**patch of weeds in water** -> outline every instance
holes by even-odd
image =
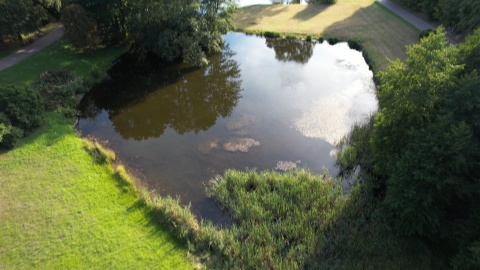
[[[343,200],[339,186],[335,181],[317,176],[305,170],[296,170],[283,174],[276,172],[264,172],[258,173],[254,171],[242,172],[229,169],[223,176],[219,176],[211,181],[206,193],[209,197],[219,202],[221,206],[228,210],[237,223],[233,228],[223,230],[222,237],[229,236],[234,246],[220,257],[228,258],[227,264],[233,268],[254,269],[262,268],[269,269],[296,269],[301,268],[306,258],[314,252],[316,235],[322,233],[324,224],[328,223],[336,211],[336,208]],[[238,248],[242,253],[234,253]]]
[[[323,233],[325,224],[328,224],[344,200],[337,182],[329,178],[323,178],[305,170],[294,170],[284,174],[276,172],[260,172],[250,171],[244,172],[229,170],[222,176],[218,176],[211,180],[206,192],[209,197],[215,200],[231,214],[236,223],[231,228],[217,228],[212,223],[203,221],[199,222],[189,209],[180,205],[179,199],[161,197],[142,191],[141,200],[150,210],[155,221],[167,227],[177,238],[188,244],[190,251],[208,267],[215,269],[296,269],[303,267],[306,259],[314,254],[318,235]]]

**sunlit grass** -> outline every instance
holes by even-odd
[[[125,51],[125,47],[114,47],[104,48],[91,52],[86,52],[74,48],[65,41],[61,39],[39,52],[16,64],[0,72],[0,85],[18,84],[22,84],[26,85],[30,83],[41,73],[48,70],[57,69],[72,71],[77,75],[88,78],[91,76],[92,69],[105,70],[110,66],[113,60]]]
[[[78,137],[72,125],[72,120],[68,120],[57,114],[50,114],[47,126],[26,140],[14,150],[0,154],[0,265],[0,269],[68,269],[72,268],[93,269],[192,269],[191,265],[187,259],[186,249],[175,241],[168,233],[151,220],[151,216],[138,198],[124,182],[118,181],[118,174],[106,163],[99,164],[87,151],[84,143]]]
[[[405,46],[418,42],[418,36],[420,31],[383,7],[374,0],[338,0],[336,4],[328,6],[322,5],[289,5],[255,6],[246,7],[239,10],[235,18],[235,22],[238,29],[248,30],[271,31],[295,34],[311,35],[315,38],[321,35],[326,37],[330,36],[345,40],[350,39],[359,40],[373,59],[378,68],[383,69],[387,66],[387,59],[405,58]]]

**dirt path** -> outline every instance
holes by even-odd
[[[392,1],[388,0],[375,0],[379,3],[411,24],[420,30],[429,30],[427,29],[435,30],[437,27],[427,22],[423,19],[417,16],[410,11]],[[447,31],[446,36],[450,44],[456,45],[460,41],[453,34]]]
[[[35,53],[46,47],[61,38],[64,32],[64,27],[61,25],[54,30],[38,40],[34,42],[34,43],[22,48],[13,54],[6,57],[0,60],[0,71],[9,67],[17,63]]]
[[[393,2],[389,0],[377,0],[379,3],[411,24],[420,30],[426,30],[430,29],[435,30],[436,28],[422,19],[416,16],[407,10]]]

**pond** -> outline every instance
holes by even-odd
[[[327,43],[317,44],[294,40],[270,39],[236,33],[230,33],[224,36],[227,44],[222,54],[210,58],[210,65],[200,69],[177,64],[162,68],[147,63],[133,64],[125,60],[120,61],[110,70],[111,80],[93,89],[82,101],[80,108],[83,112],[77,127],[84,136],[92,136],[107,143],[114,150],[121,161],[138,174],[148,188],[162,195],[179,196],[184,203],[191,202],[193,213],[216,223],[228,223],[229,217],[223,214],[215,203],[204,196],[204,184],[211,178],[227,169],[286,170],[293,167],[306,167],[316,173],[323,173],[325,167],[333,174],[338,173],[333,155],[336,143],[349,132],[354,122],[365,122],[377,108],[373,76],[360,52],[351,50],[345,42],[332,46]]]

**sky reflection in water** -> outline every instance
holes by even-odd
[[[180,64],[163,69],[153,68],[147,65],[144,69],[127,65],[119,72],[112,74],[112,81],[95,89],[82,101],[83,117],[79,122],[79,128],[85,136],[93,136],[106,141],[117,153],[121,160],[145,177],[145,185],[163,195],[180,196],[183,202],[191,202],[193,212],[216,222],[229,222],[214,203],[205,198],[203,184],[216,174],[222,174],[226,168],[268,170],[276,168],[279,161],[289,161],[300,167],[307,167],[317,173],[322,173],[324,167],[336,174],[335,161],[330,154],[336,144],[350,129],[354,123],[366,121],[377,108],[372,75],[360,53],[349,49],[345,43],[331,46],[326,43],[315,45],[297,41],[270,40],[238,33],[228,33],[225,38],[230,47],[220,56],[212,57],[210,65],[203,69],[190,68]]]

